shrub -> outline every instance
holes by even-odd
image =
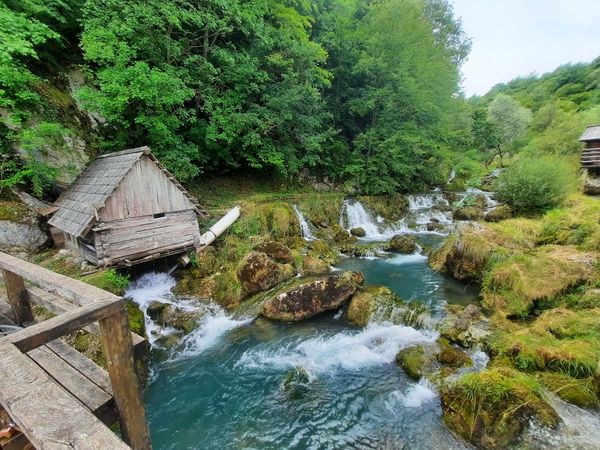
[[[515,212],[528,214],[544,212],[550,209],[560,206],[574,189],[576,177],[574,168],[564,159],[556,157],[546,156],[537,158],[523,158],[518,160],[511,166],[500,174],[496,184],[497,197],[500,201],[508,203]]]

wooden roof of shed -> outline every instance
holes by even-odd
[[[579,141],[586,142],[584,141],[600,140],[600,125],[591,125],[586,127],[585,131],[579,139]]]
[[[197,202],[173,177],[152,154],[149,147],[139,147],[101,156],[91,163],[86,170],[82,172],[69,188],[59,197],[55,204],[59,209],[47,223],[77,237],[81,236],[93,220],[97,218],[98,211],[105,206],[106,201],[131,169],[144,154],[150,157],[159,167],[186,196],[191,202],[197,214],[206,218],[207,213],[200,208]]]

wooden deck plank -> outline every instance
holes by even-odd
[[[36,364],[13,345],[6,342],[0,342],[0,402],[18,426],[22,429],[29,440],[36,448],[53,450],[74,449],[86,450],[107,449],[128,449],[129,447],[124,443],[87,409],[60,386]]]
[[[33,360],[58,383],[82,403],[96,415],[100,414],[105,410],[109,408],[113,402],[111,396],[61,358],[49,348],[43,346],[30,351],[26,354]]]
[[[105,392],[110,395],[112,395],[112,389],[109,376],[107,372],[92,361],[64,342],[60,340],[55,340],[47,344],[47,347],[55,353],[62,359],[76,369]]]

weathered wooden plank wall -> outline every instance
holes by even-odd
[[[108,222],[129,217],[135,217],[168,212],[185,210],[194,208],[189,199],[173,183],[148,156],[144,155],[127,174],[107,200],[104,208],[100,210],[100,221]]]

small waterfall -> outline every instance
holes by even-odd
[[[379,239],[388,237],[381,233],[378,226],[369,213],[359,201],[355,200],[345,200],[342,209],[342,215],[340,221],[341,226],[348,230],[359,227],[364,229],[365,233],[365,238],[370,239]]]
[[[302,236],[305,240],[309,241],[316,240],[310,229],[310,227],[304,216],[297,205],[294,203],[293,208],[298,218],[300,226]]]
[[[160,347],[160,339],[181,332],[173,328],[164,327],[154,322],[148,313],[148,309],[153,302],[158,302],[176,307],[180,310],[199,313],[200,318],[198,328],[182,339],[180,346],[184,350],[178,352],[177,358],[186,357],[200,353],[213,346],[224,333],[248,322],[247,320],[235,320],[228,316],[220,306],[214,303],[200,303],[194,299],[177,298],[171,291],[176,284],[175,278],[168,273],[161,273],[151,272],[145,274],[130,284],[124,295],[138,305],[144,314],[145,324],[148,340],[153,347]]]
[[[408,195],[407,198],[409,205],[410,210],[413,211],[423,209],[430,209],[440,205],[447,206],[449,205],[448,201],[444,198],[442,194],[438,192],[428,194]]]

